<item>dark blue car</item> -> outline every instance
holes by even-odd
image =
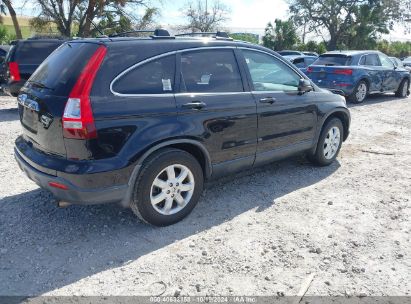
[[[315,62],[318,57],[319,56],[295,55],[284,55],[286,56],[282,56],[292,63],[303,72],[305,73],[308,67],[309,66]]]
[[[404,67],[395,67],[392,61],[383,53],[376,51],[333,51],[320,55],[318,59],[307,69],[306,74],[314,83],[323,88],[328,89],[333,92],[346,96],[350,102],[359,103],[364,101],[368,94],[394,92],[397,97],[405,97],[409,94],[410,78],[410,74]]]

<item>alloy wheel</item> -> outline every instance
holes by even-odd
[[[150,196],[150,200],[153,207],[156,211],[163,215],[170,215],[175,214],[182,210],[190,201],[190,200],[193,195],[195,186],[194,175],[186,166],[179,164],[174,164],[163,169],[154,180],[151,187]]]
[[[338,150],[340,143],[341,137],[339,128],[334,126],[328,132],[326,137],[325,138],[323,149],[324,157],[327,159],[332,159],[336,154]]]
[[[356,93],[356,98],[358,102],[362,102],[365,98],[367,93],[367,85],[365,83],[361,82],[358,87]]]

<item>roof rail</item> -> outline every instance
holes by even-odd
[[[135,30],[118,33],[109,35],[110,38],[115,37],[122,37],[126,36],[130,34],[137,33],[152,33],[154,34],[150,36],[153,38],[172,38],[167,30],[163,29],[156,29],[154,30]]]
[[[184,33],[175,35],[176,37],[187,36],[211,36],[215,38],[231,39],[232,40],[227,33],[227,32],[222,31],[218,31],[216,32],[198,32]]]

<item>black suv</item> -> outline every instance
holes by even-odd
[[[218,36],[210,37],[174,37],[154,35],[146,38],[100,38],[71,41],[66,43],[45,60],[28,81],[18,97],[20,119],[24,132],[15,142],[15,157],[22,170],[34,181],[42,187],[49,190],[63,203],[93,204],[119,202],[129,207],[143,220],[154,225],[163,226],[175,223],[189,214],[199,200],[204,180],[265,164],[304,151],[317,165],[328,165],[333,162],[349,133],[350,115],[343,97],[317,87],[300,71],[276,53],[263,47]]]
[[[33,73],[46,58],[58,47],[65,42],[65,40],[57,39],[29,38],[31,39],[13,41],[12,46],[7,55],[4,62],[2,64],[2,74],[1,79],[3,91],[9,95],[13,96],[17,96],[21,88]]]

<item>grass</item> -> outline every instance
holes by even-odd
[[[29,22],[30,22],[31,17],[22,16],[18,16],[18,20],[22,34],[23,38],[29,38],[36,34],[36,33],[35,29],[31,27]],[[11,35],[15,35],[15,31],[14,26],[12,20],[10,16],[2,16],[2,23],[6,28],[9,34]],[[53,32],[57,32],[57,31],[53,25]]]

